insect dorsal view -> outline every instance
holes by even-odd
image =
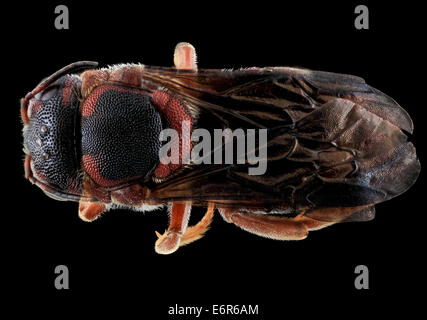
[[[367,221],[375,217],[375,205],[401,194],[414,184],[420,172],[420,166],[413,144],[407,140],[407,133],[413,133],[412,120],[406,111],[387,95],[365,83],[363,79],[355,76],[290,67],[270,67],[233,70],[198,69],[195,48],[187,43],[178,43],[174,53],[174,67],[156,67],[139,64],[121,64],[99,69],[96,62],[84,61],[69,64],[44,80],[21,100],[21,115],[24,126],[25,177],[54,199],[79,201],[78,214],[85,221],[93,221],[106,211],[117,208],[128,208],[139,211],[169,212],[169,226],[163,234],[157,233],[156,252],[166,255],[203,236],[216,212],[227,222],[259,236],[280,240],[298,240],[306,238],[309,232],[342,222]],[[193,206],[206,208],[206,214],[196,225],[187,226]]]

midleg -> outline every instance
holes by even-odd
[[[185,203],[172,203],[170,210],[170,220],[168,230],[162,235],[156,231],[158,238],[155,245],[155,252],[162,254],[170,254],[177,250],[179,247],[200,239],[208,228],[212,220],[214,209],[214,204],[209,204],[206,214],[196,225],[188,227],[188,223],[191,210],[191,205],[190,201]]]
[[[182,42],[176,45],[174,53],[174,62],[176,69],[180,70],[184,70],[197,71],[197,58],[195,49],[190,43]]]
[[[186,231],[191,210],[191,202],[175,202],[171,204],[169,216],[169,226],[166,232],[162,236],[156,231],[158,238],[155,244],[155,252],[162,254],[168,254],[172,253],[178,249],[180,245],[181,237]]]
[[[207,210],[204,216],[197,224],[193,226],[189,226],[184,234],[181,239],[181,246],[188,244],[197,240],[201,238],[208,229],[212,221],[213,216],[214,212],[214,205],[213,203],[209,203]]]

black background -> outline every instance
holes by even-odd
[[[100,313],[135,314],[135,318],[167,319],[169,306],[209,306],[213,304],[259,304],[259,315],[234,317],[244,319],[277,319],[308,315],[368,316],[375,312],[403,312],[407,315],[419,307],[414,289],[423,288],[425,277],[423,219],[424,175],[423,171],[414,187],[402,196],[377,206],[377,219],[367,223],[343,224],[310,234],[306,240],[295,242],[270,241],[244,232],[216,216],[211,229],[204,238],[166,257],[154,253],[155,230],[162,232],[167,226],[167,212],[139,213],[122,210],[112,211],[93,223],[85,223],[77,217],[77,203],[53,201],[24,179],[19,100],[42,79],[68,63],[80,60],[96,60],[102,65],[131,62],[171,67],[174,45],[183,40],[196,46],[200,68],[231,68],[287,65],[356,75],[364,78],[366,82],[395,98],[412,116],[415,127],[413,140],[422,163],[425,156],[424,140],[425,120],[425,84],[422,76],[425,71],[425,33],[421,9],[416,6],[365,2],[370,11],[370,30],[356,30],[354,25],[356,1],[337,4],[329,2],[291,4],[287,1],[233,2],[202,1],[195,3],[176,1],[172,4],[143,2],[129,3],[122,1],[87,4],[63,1],[33,4],[15,3],[2,11],[3,65],[2,121],[3,219],[2,226],[5,280],[11,280],[12,290],[7,289],[7,295],[21,306],[14,311],[57,316],[72,315],[93,315]],[[54,286],[54,267],[62,263],[70,269],[70,289],[58,291]],[[54,29],[54,7],[66,3],[70,12],[70,30]],[[370,290],[355,290],[355,266],[365,264],[370,270]],[[203,212],[195,210],[194,219],[200,218]],[[227,317],[204,316],[210,319]]]

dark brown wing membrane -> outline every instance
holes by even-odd
[[[156,68],[146,68],[146,82],[154,88],[162,86],[173,92],[199,112],[197,126],[212,130],[216,128],[268,128],[267,153],[267,170],[264,175],[252,176],[248,174],[248,165],[191,165],[168,180],[152,186],[150,199],[163,201],[186,200],[212,201],[236,206],[259,207],[274,210],[292,211],[307,208],[369,205],[384,201],[404,192],[414,183],[419,173],[420,165],[416,157],[414,148],[401,129],[412,133],[412,121],[406,112],[392,99],[366,84],[363,79],[352,76],[290,68],[271,68],[231,71],[201,70],[197,73],[178,73],[170,69]]]
[[[345,207],[341,207],[337,215],[337,210],[330,210],[328,207],[327,210],[316,210],[308,211],[305,216],[318,221],[325,222],[343,223],[348,222],[364,222],[373,220],[375,217],[375,206],[368,206],[357,211],[348,216],[345,212]]]
[[[342,222],[364,222],[373,220],[375,217],[375,207],[373,206],[371,206],[355,213],[349,217],[341,221]]]
[[[343,98],[357,103],[369,111],[405,130],[412,133],[413,129],[412,121],[407,112],[403,109],[391,98],[378,90],[367,85],[363,79],[355,76],[287,67],[255,68],[231,71],[211,70],[201,70],[197,73],[187,72],[178,72],[174,69],[157,67],[146,67],[145,71],[147,79],[153,81],[152,85],[155,89],[160,85],[190,97],[203,98],[204,102],[213,103],[208,105],[202,103],[201,108],[215,109],[239,117],[246,115],[248,121],[261,117],[263,123],[267,120],[273,120],[280,121],[289,117],[294,122],[329,100],[336,98]],[[256,103],[263,104],[262,112],[254,115],[255,111],[248,108],[244,101],[250,106]],[[228,104],[224,105],[215,102],[232,103],[233,109],[229,111]],[[276,123],[267,123],[267,127],[272,128]]]

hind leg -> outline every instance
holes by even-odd
[[[244,230],[257,235],[268,238],[278,240],[299,240],[303,239],[307,236],[308,230],[307,226],[303,222],[297,221],[291,218],[271,216],[260,214],[239,212],[238,210],[226,208],[227,209],[219,209],[220,214],[227,222],[235,224]]]
[[[219,209],[220,214],[227,222],[235,224],[244,230],[257,235],[268,238],[278,240],[301,240],[305,238],[310,230],[317,230],[334,224],[341,221],[356,212],[360,211],[362,207],[352,207],[350,208],[337,208],[319,209],[303,212],[293,218],[272,216],[262,214],[238,212],[239,210],[227,208]],[[325,217],[325,221],[321,221],[321,217]],[[317,217],[316,219],[311,217]]]

